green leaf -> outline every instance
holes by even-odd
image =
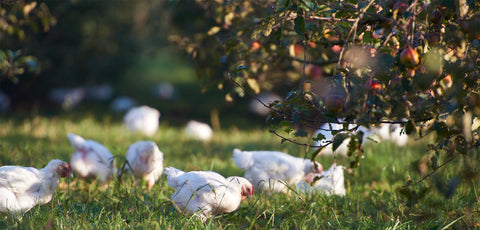
[[[445,122],[435,122],[434,126],[433,127],[437,134],[437,140],[441,138],[447,137],[449,135],[448,128]]]
[[[290,2],[290,0],[279,0],[277,3],[276,10],[277,12],[282,11],[288,8],[289,8]]]
[[[355,151],[356,150],[358,145],[357,143],[357,139],[361,141],[363,139],[358,139],[358,137],[356,138],[350,138],[350,141],[348,145],[347,155],[348,157],[352,156]],[[358,133],[362,133],[361,135],[363,138],[363,133],[364,132],[360,132]]]
[[[289,134],[294,131],[293,130],[292,128],[291,128],[285,128],[284,132],[285,131],[288,135]]]
[[[316,137],[312,138],[312,140],[317,141],[319,141],[325,139],[325,136],[320,132],[319,132]]]
[[[416,129],[415,125],[412,120],[410,120],[406,123],[405,128],[405,133],[408,135],[412,134],[416,134]]]
[[[370,31],[365,31],[363,35],[363,43],[367,43],[367,44],[372,42],[372,32]]]
[[[304,1],[300,3],[299,8],[305,11],[309,11],[314,10],[316,5],[311,1]]]
[[[304,18],[300,16],[299,16],[294,19],[294,29],[297,34],[302,36],[303,37],[305,30],[305,25]]]
[[[326,146],[321,146],[323,147],[319,147],[312,153],[311,160],[311,161],[315,161],[314,160],[318,155]]]
[[[336,150],[344,141],[346,139],[349,137],[348,134],[344,133],[339,133],[336,135],[335,136],[333,140],[332,147],[332,151],[335,152]]]

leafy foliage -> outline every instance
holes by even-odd
[[[55,88],[62,87],[67,88],[87,85],[116,84],[129,77],[125,73],[131,66],[135,65],[145,56],[153,56],[163,48],[166,41],[163,35],[168,28],[169,16],[168,12],[164,12],[164,3],[156,1],[152,2],[146,1],[135,2],[125,1],[57,1],[7,0],[0,3],[0,76],[0,90],[11,96],[13,106],[30,105],[35,102],[45,108],[48,103],[44,103],[49,91]]]
[[[50,13],[48,8],[45,3],[39,3],[35,1],[5,1],[0,4],[0,37],[2,37],[0,44],[0,69],[0,80],[9,79],[14,82],[18,82],[18,76],[28,72],[35,72],[38,68],[36,58],[22,53],[22,48],[25,49],[26,44],[31,43],[31,36],[36,33],[49,31],[51,26],[57,22]]]
[[[267,120],[282,132],[272,131],[285,140],[300,144],[303,136],[311,137],[316,129],[326,122],[344,118],[343,123],[352,123],[368,127],[377,126],[385,122],[401,124],[411,138],[435,137],[425,155],[430,161],[439,163],[429,165],[429,172],[434,172],[449,161],[438,162],[438,159],[448,159],[460,156],[465,159],[463,168],[468,171],[478,171],[478,162],[470,160],[480,146],[479,128],[480,116],[480,71],[479,67],[480,29],[479,2],[462,0],[450,1],[402,1],[398,0],[318,1],[301,0],[255,1],[210,1],[196,0],[179,2],[174,5],[177,14],[182,15],[187,7],[194,6],[197,20],[187,22],[196,26],[194,31],[184,24],[177,24],[177,34],[170,36],[170,40],[177,42],[195,61],[199,78],[222,87],[229,84],[240,97],[246,92],[254,96],[261,91],[275,90],[286,95],[285,100],[271,104],[272,112]],[[361,139],[352,134],[355,139],[349,149],[353,167],[358,166],[363,152]],[[332,143],[334,148],[345,138],[343,132],[337,134]],[[311,142],[307,140],[304,144],[308,146]]]

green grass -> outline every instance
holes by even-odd
[[[398,148],[388,142],[365,146],[365,158],[361,160],[361,165],[354,173],[345,175],[346,197],[299,194],[277,194],[270,196],[257,194],[251,199],[244,202],[238,211],[218,216],[204,224],[184,216],[176,211],[169,198],[175,192],[167,185],[165,175],[160,179],[152,190],[134,184],[131,178],[123,177],[122,181],[112,181],[106,186],[98,187],[95,182],[79,180],[75,178],[62,179],[51,203],[33,208],[20,219],[0,217],[0,229],[173,229],[439,229],[446,228],[465,229],[480,228],[479,179],[463,179],[455,194],[447,199],[435,189],[434,177],[448,180],[462,172],[464,158],[453,161],[449,167],[443,168],[431,178],[411,189],[419,190],[430,185],[427,195],[414,204],[398,192],[410,176],[414,182],[420,178],[412,162],[418,160],[425,154],[426,148],[423,143],[416,143],[404,148]],[[173,166],[185,171],[198,170],[214,170],[225,176],[244,175],[231,159],[233,147],[248,150],[279,150],[298,156],[305,156],[305,147],[287,143],[281,144],[279,139],[265,129],[265,120],[247,114],[247,98],[237,98],[234,105],[224,103],[224,93],[213,89],[201,94],[201,86],[195,83],[192,68],[167,50],[163,55],[155,54],[141,59],[136,66],[125,72],[120,84],[115,86],[119,93],[135,97],[139,102],[159,109],[162,114],[159,130],[155,136],[148,138],[127,132],[121,123],[122,115],[107,113],[108,103],[85,103],[71,111],[63,111],[41,108],[19,111],[7,116],[0,114],[0,165],[15,165],[43,167],[53,158],[69,161],[73,150],[65,134],[72,132],[101,142],[114,154],[118,168],[123,164],[126,151],[129,145],[140,140],[153,140],[165,154],[164,166]],[[209,122],[213,110],[218,110],[221,129],[216,131],[211,142],[203,143],[186,139],[182,132],[183,125],[190,119]],[[173,101],[164,101],[151,98],[149,89],[158,81],[169,81],[179,88],[179,96]],[[334,161],[332,156],[324,156],[316,158],[326,169]],[[349,166],[350,159],[338,157],[337,163]],[[478,172],[480,160],[468,158]]]
[[[397,148],[388,142],[366,146],[365,157],[353,175],[345,175],[347,192],[346,197],[299,194],[277,194],[270,196],[258,194],[244,203],[238,211],[218,216],[204,224],[183,216],[175,210],[169,199],[174,190],[167,186],[165,175],[160,179],[152,190],[147,190],[145,186],[135,186],[130,178],[111,182],[106,186],[99,187],[90,181],[81,181],[76,178],[62,179],[51,203],[33,208],[20,219],[1,217],[0,228],[39,229],[89,229],[93,228],[106,229],[142,228],[153,229],[354,229],[437,229],[448,228],[463,229],[480,228],[479,186],[478,179],[463,179],[456,193],[447,200],[432,185],[428,194],[416,203],[409,206],[406,198],[398,193],[397,189],[403,185],[409,175],[414,181],[420,178],[410,163],[421,158],[426,148],[420,142],[404,148]],[[67,132],[73,132],[105,144],[115,156],[118,166],[122,164],[128,146],[138,140],[150,139],[156,142],[165,155],[164,166],[173,166],[186,171],[195,170],[214,170],[226,176],[244,174],[234,164],[231,158],[232,148],[255,150],[279,150],[303,157],[304,147],[286,143],[282,143],[266,130],[254,128],[244,130],[233,125],[216,131],[211,142],[203,143],[189,140],[183,136],[181,127],[164,122],[155,136],[148,138],[126,132],[119,119],[111,116],[86,116],[78,117],[67,114],[54,116],[1,117],[0,122],[0,165],[10,164],[27,166],[42,167],[50,160],[56,158],[68,161],[73,150],[66,137]],[[461,158],[437,173],[440,177],[448,179],[461,172]],[[327,168],[333,161],[333,157],[324,156],[317,158]],[[431,179],[413,188],[420,188],[433,183]],[[346,165],[350,160],[338,157],[337,162]]]

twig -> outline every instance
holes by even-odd
[[[324,21],[337,21],[346,22],[344,21],[349,22],[355,22],[356,20],[357,19],[343,18],[326,17],[314,16],[308,16],[309,19],[312,19]]]
[[[406,11],[410,11],[418,2],[418,0],[415,0],[406,10]],[[415,13],[414,11],[413,13]]]
[[[256,100],[262,104],[264,106],[270,109],[271,110],[276,112],[282,114],[282,111],[275,109],[271,107],[258,98],[257,96],[250,92],[244,87],[239,83],[234,80],[233,79],[230,75],[229,77],[227,78],[235,84],[235,85],[239,87],[245,92],[251,96]]]
[[[397,26],[398,24],[396,21],[391,18],[387,17],[377,13],[365,12],[364,11],[364,15],[367,15],[372,16],[376,19],[378,19],[388,21],[394,25]],[[326,3],[322,3],[325,5],[330,8],[341,11],[350,12],[354,12],[358,13],[360,11],[353,9],[348,9],[337,7]],[[355,19],[350,19],[353,20],[357,20]]]
[[[331,144],[332,142],[330,141],[326,141],[328,142],[324,145],[310,145],[305,143],[301,143],[296,141],[289,138],[287,138],[279,134],[274,130],[269,130],[269,131],[278,137],[282,138],[281,139],[297,145],[304,146],[314,147],[316,148],[325,147]]]
[[[232,77],[227,78],[232,81],[235,85],[239,87],[245,92],[251,96],[256,100],[259,102],[264,106],[277,113],[287,117],[291,117],[291,114],[283,112],[283,111],[273,108],[266,104],[257,97],[257,96],[250,92],[244,87],[239,83],[233,80]],[[306,118],[301,116],[300,118],[305,121],[310,122],[318,122],[323,120],[314,119],[312,119]]]
[[[386,37],[383,43],[382,42],[382,46],[386,46],[388,42],[393,35],[394,34],[396,33],[393,29]]]
[[[416,8],[413,6],[417,6],[416,5],[418,1],[419,0],[415,0],[407,9],[407,10],[411,10],[411,9],[413,10],[412,14],[413,20],[411,20],[411,43],[412,45],[414,40],[415,34],[415,24]]]
[[[303,55],[302,72],[302,80],[300,84],[302,94],[303,92],[304,94],[304,84],[306,80],[306,70],[307,52],[307,45],[306,41],[303,41],[303,51],[304,49]]]

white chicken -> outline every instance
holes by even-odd
[[[152,94],[157,98],[166,100],[170,100],[174,99],[177,94],[178,94],[177,90],[174,85],[168,82],[161,82],[157,84],[152,88]]]
[[[325,123],[317,131],[314,136],[318,136],[316,135],[321,134],[326,138],[317,141],[313,144],[316,146],[323,146],[328,145],[322,149],[319,155],[334,155],[333,148],[333,144],[327,144],[332,142],[334,138],[332,131],[339,131],[339,133],[347,133],[347,131],[340,131],[344,128],[343,124],[337,123]],[[364,144],[370,141],[375,142],[379,142],[379,138],[369,129],[363,126],[359,126],[356,131],[352,132],[355,133],[361,131],[364,133],[362,143]],[[346,138],[335,151],[336,154],[347,156],[348,146],[350,142],[350,138]],[[349,124],[347,129],[353,129],[358,125],[354,124]]]
[[[141,178],[146,181],[149,189],[153,188],[155,182],[159,179],[162,174],[163,170],[163,154],[155,143],[151,141],[139,141],[129,146],[128,151],[127,149],[126,159],[128,163],[125,168],[129,172],[133,172],[136,178]]]
[[[192,120],[187,123],[187,124],[184,130],[184,134],[185,133],[187,137],[197,140],[205,141],[209,141],[211,139],[213,132],[212,128],[208,125],[208,124]]]
[[[72,109],[81,103],[85,98],[85,89],[81,87],[78,87],[74,88],[56,88],[50,91],[49,94],[49,99],[54,102],[62,106],[63,109],[68,110]]]
[[[68,176],[72,176],[72,169],[68,163],[56,159],[50,161],[47,166],[41,169],[37,169],[32,167],[10,166],[4,166],[0,167],[0,212],[4,213],[19,214],[23,214],[25,213],[35,206],[45,204],[51,201],[59,181],[59,176],[63,178]]]
[[[388,124],[383,124],[376,130],[383,141],[390,141],[394,143],[398,146],[400,147],[405,146],[408,142],[408,135],[406,135],[404,131],[402,126],[399,124],[392,124],[386,123]]]
[[[86,97],[90,100],[97,101],[106,101],[112,97],[113,93],[113,89],[111,85],[107,84],[102,84],[104,85],[97,85],[85,86]]]
[[[344,196],[346,195],[346,191],[344,183],[344,179],[343,166],[338,166],[334,163],[329,169],[320,174],[310,174],[308,179],[313,181],[315,177],[321,178],[311,184],[311,185],[305,181],[301,181],[297,186],[299,190],[308,193],[313,193],[322,192],[328,195],[334,195]]]
[[[185,214],[194,216],[203,222],[212,217],[216,214],[233,212],[239,208],[243,198],[252,196],[254,192],[254,187],[247,179],[240,177],[231,177],[225,178],[221,175],[215,172],[209,171],[198,171],[184,172],[172,167],[167,167],[165,170],[168,185],[177,191],[170,197],[178,210]]]
[[[233,160],[238,167],[246,171],[244,177],[249,180],[252,184],[258,188],[257,191],[266,191],[267,193],[288,192],[288,186],[294,188],[300,181],[304,180],[307,174],[312,173],[321,173],[323,169],[321,164],[307,159],[295,157],[282,152],[270,151],[242,151],[238,149],[233,149]]]
[[[100,184],[104,184],[107,180],[111,179],[115,172],[115,168],[113,164],[113,156],[108,149],[99,143],[95,141],[91,140],[86,140],[80,136],[75,134],[69,133],[67,136],[72,146],[75,148],[76,152],[74,152],[71,158],[71,165],[74,172],[81,178],[96,178]]]
[[[113,111],[116,112],[126,112],[137,104],[136,100],[130,97],[126,96],[120,96],[113,100],[110,106]]]
[[[145,106],[136,107],[129,110],[125,115],[123,120],[125,125],[130,131],[135,132],[139,132],[147,136],[151,136],[155,134],[158,129],[159,124],[160,112],[153,108],[143,105]]]
[[[266,92],[268,93],[263,93],[258,95],[256,99],[252,99],[249,103],[249,108],[250,112],[263,117],[264,116],[268,115],[272,110],[264,105],[269,105],[275,101],[282,101],[283,99],[278,95],[272,92]],[[264,104],[261,103],[263,102]]]

